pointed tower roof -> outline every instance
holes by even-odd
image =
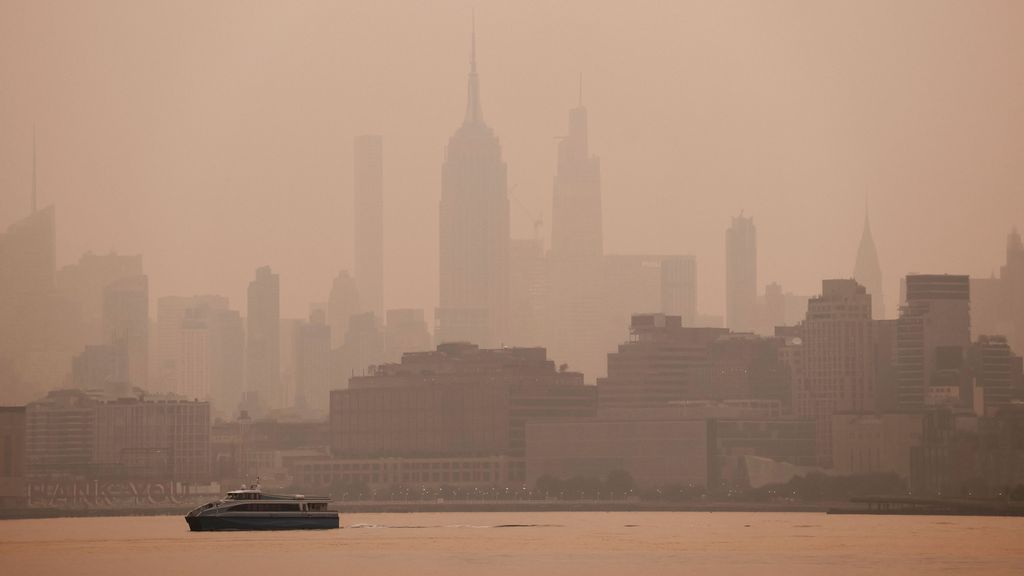
[[[479,92],[479,83],[476,66],[475,31],[475,12],[472,19],[470,71],[468,80],[467,99],[467,106],[464,121],[465,124],[483,122],[482,113],[482,109]]]
[[[864,223],[853,272],[853,277],[866,288],[872,299],[873,317],[877,319],[884,318],[884,308],[882,275],[876,247],[872,234],[867,206],[865,202],[865,210]]]

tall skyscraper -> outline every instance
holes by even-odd
[[[4,380],[9,401],[26,402],[37,396],[47,388],[58,385],[66,373],[68,356],[58,360],[53,343],[56,337],[55,298],[55,211],[53,206],[48,206],[9,226],[6,233],[0,234],[0,380]]]
[[[449,140],[442,169],[442,193],[439,211],[439,302],[436,337],[438,342],[467,341],[489,348],[500,346],[506,332],[509,310],[509,248],[510,222],[506,167],[498,138],[483,119],[476,64],[474,32],[472,45],[465,120]]]
[[[354,147],[354,219],[355,277],[363,309],[374,313],[379,318],[383,318],[383,183],[382,138],[378,135],[363,135],[355,138]]]
[[[883,280],[875,244],[872,236],[868,214],[865,208],[865,216],[862,234],[853,271],[853,278],[867,289],[872,298],[872,315],[874,319],[880,320],[885,318],[885,311],[883,291]]]
[[[603,224],[601,217],[601,163],[597,157],[591,155],[588,139],[587,110],[583,105],[583,92],[581,83],[580,102],[569,113],[568,134],[558,142],[558,155],[552,199],[551,250],[548,255],[548,303],[542,313],[547,319],[547,336],[544,342],[551,348],[551,357],[591,377],[603,371],[606,354],[613,349],[617,339],[604,340],[609,311],[604,256]]]
[[[268,409],[283,408],[284,404],[280,394],[280,341],[279,334],[280,312],[279,278],[268,265],[256,270],[255,277],[248,286],[247,301],[246,387],[249,404]]]
[[[897,325],[897,401],[901,409],[918,409],[930,404],[942,404],[969,405],[968,351],[971,345],[970,332],[970,284],[968,276],[952,275],[907,275],[906,280],[906,304],[902,307]]]
[[[552,357],[591,378],[604,371],[605,354],[613,349],[618,339],[605,339],[609,322],[608,290],[604,258],[600,160],[589,152],[587,109],[582,105],[582,89],[577,106],[569,111],[568,133],[558,144],[556,168],[553,184],[551,247],[548,258],[548,302],[543,313],[547,320],[546,340]]]
[[[871,316],[871,297],[863,286],[852,279],[823,280],[821,295],[810,300],[803,328],[802,373],[798,379],[794,397],[794,409],[798,417],[815,418],[817,425],[819,464],[830,467],[832,460],[832,415],[838,412],[873,412],[876,408],[876,381],[874,339],[874,328]]]
[[[579,104],[569,112],[568,134],[558,144],[557,170],[554,179],[551,243],[551,255],[556,258],[577,257],[598,257],[603,255],[603,233],[600,164],[599,158],[590,154],[588,142],[588,126],[587,109],[583,106],[581,85]]]
[[[131,386],[147,389],[149,370],[149,323],[148,278],[144,274],[121,279],[110,284],[103,290],[103,327],[107,342],[121,349],[127,361],[127,379]]]
[[[746,332],[755,330],[757,319],[757,259],[756,230],[752,218],[746,218],[741,214],[733,219],[731,227],[726,231],[726,322],[729,329],[739,332]]]

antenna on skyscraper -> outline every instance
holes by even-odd
[[[36,157],[36,128],[34,123],[33,126],[33,154],[32,177],[31,206],[31,213],[34,214],[37,210],[37,181],[36,168],[37,164]]]

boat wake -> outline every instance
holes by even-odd
[[[510,524],[488,525],[454,524],[456,525],[391,525],[369,524],[354,524],[346,527],[352,529],[401,529],[454,528],[486,529],[495,528],[526,528],[549,527],[562,527],[561,525],[553,524]]]

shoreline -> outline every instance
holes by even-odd
[[[451,501],[439,502],[417,501],[364,502],[344,501],[334,501],[331,506],[342,514],[481,512],[751,512],[803,512],[824,513],[840,503],[784,503],[780,504],[724,502],[692,503],[604,501]],[[71,509],[49,508],[25,508],[0,510],[0,520],[132,516],[167,516],[184,515],[195,506],[179,507]]]
[[[1013,506],[940,506],[921,508],[878,509],[849,502],[771,503],[721,501],[694,503],[615,501],[417,501],[340,501],[335,501],[332,506],[342,514],[485,512],[720,512],[753,513],[764,512],[787,513],[815,513],[835,515],[952,516],[993,516],[1016,517],[1024,516],[1024,508]],[[96,509],[23,508],[0,510],[0,520],[100,517],[165,516],[184,516],[193,506],[181,507],[112,508]]]

